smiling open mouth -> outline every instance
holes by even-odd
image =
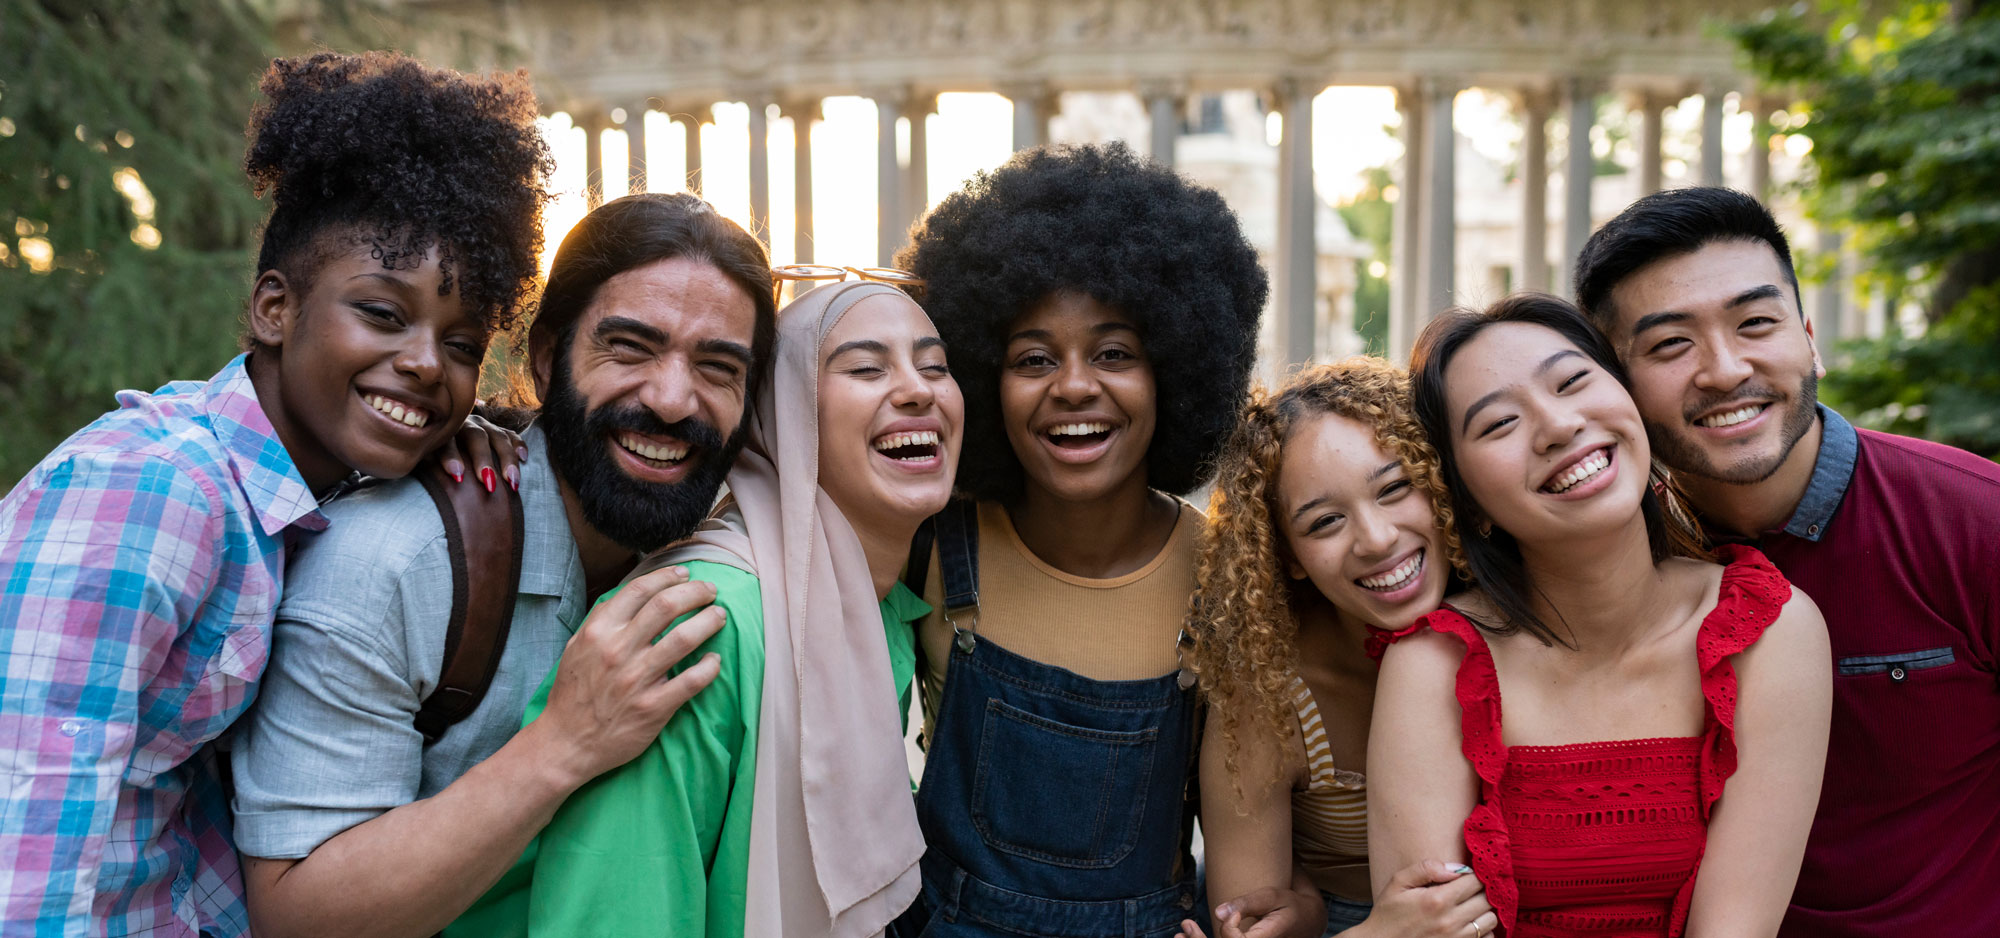
[[[431,415],[423,409],[406,405],[376,394],[364,395],[364,401],[372,408],[393,420],[413,428],[422,428],[430,421]]]
[[[1767,403],[1753,403],[1734,409],[1704,416],[1694,421],[1697,426],[1719,429],[1736,425],[1754,418],[1771,405]]]
[[[1080,449],[1089,447],[1105,441],[1113,430],[1110,424],[1098,422],[1086,422],[1057,425],[1044,433],[1055,446],[1067,449]]]
[[[1605,446],[1592,452],[1552,478],[1542,486],[1541,491],[1551,494],[1562,494],[1588,481],[1610,466],[1610,446]]]
[[[1383,593],[1392,593],[1408,586],[1420,577],[1424,569],[1426,550],[1420,548],[1412,557],[1393,568],[1381,574],[1356,579],[1355,583],[1367,590]]]
[[[687,443],[657,444],[630,433],[620,433],[615,438],[617,445],[636,456],[647,465],[656,468],[667,468],[678,464],[686,459],[691,449]]]
[[[924,462],[939,455],[940,435],[935,431],[913,431],[887,434],[873,441],[872,448],[891,459],[904,462]]]

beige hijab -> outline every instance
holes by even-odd
[[[734,503],[654,563],[703,559],[726,563],[759,575],[765,623],[766,658],[754,785],[745,934],[757,938],[863,938],[880,934],[916,897],[921,885],[917,865],[924,851],[909,785],[893,679],[871,575],[858,537],[818,483],[818,384],[824,339],[844,314],[860,303],[914,302],[893,288],[875,282],[844,282],[813,289],[780,311],[773,372],[758,401],[747,444],[726,479]]]

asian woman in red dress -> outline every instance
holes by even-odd
[[[1792,892],[1817,800],[1828,735],[1830,692],[1827,637],[1819,609],[1753,549],[1725,546],[1710,554],[1692,540],[1652,473],[1647,435],[1610,346],[1572,305],[1553,297],[1524,293],[1482,312],[1454,311],[1434,322],[1419,340],[1411,370],[1416,411],[1441,459],[1473,588],[1404,630],[1375,637],[1382,662],[1369,745],[1371,866],[1378,891],[1392,872],[1427,856],[1470,860],[1500,921],[1483,932],[1513,938],[1774,935]]]

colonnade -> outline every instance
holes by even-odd
[[[1617,88],[1604,77],[1576,76],[1514,87],[1511,95],[1522,123],[1520,255],[1513,287],[1567,293],[1572,263],[1594,226],[1592,183],[1596,159],[1590,129],[1597,123],[1600,97],[1621,92],[1639,115],[1637,174],[1640,194],[1658,190],[1664,182],[1662,144],[1665,110],[1696,89],[1703,93],[1698,183],[1723,183],[1723,84]],[[1425,321],[1456,301],[1457,156],[1454,102],[1468,81],[1436,73],[1395,85],[1403,155],[1393,175],[1400,195],[1392,216],[1389,352],[1404,355]],[[1265,98],[1282,118],[1279,146],[1272,314],[1278,318],[1279,351],[1289,363],[1310,360],[1315,344],[1316,209],[1313,169],[1312,103],[1328,82],[1288,77],[1267,85]],[[878,110],[877,193],[880,223],[876,261],[888,265],[928,206],[927,118],[936,111],[936,94],[904,87],[868,91]],[[819,98],[762,91],[743,95],[749,111],[747,154],[753,229],[769,242],[768,108],[774,103],[795,134],[796,262],[813,261],[811,128],[821,117]],[[1148,149],[1154,159],[1172,166],[1189,94],[1186,82],[1147,82],[1135,88],[1151,120]],[[1012,138],[1016,150],[1047,143],[1061,97],[1048,83],[1003,83],[998,89],[1013,101]],[[1548,126],[1559,112],[1570,129],[1562,162],[1561,252],[1556,264],[1548,257]],[[1748,176],[1739,186],[1762,197],[1770,182],[1768,107],[1754,97],[1745,97],[1755,122]],[[684,126],[690,189],[701,190],[701,124],[713,121],[710,104],[676,103],[667,112]],[[628,141],[630,191],[646,190],[645,122],[648,101],[622,107]],[[581,109],[575,121],[586,130],[591,205],[597,204],[605,170],[599,132],[613,125],[602,109]],[[908,151],[899,147],[898,122],[908,120]]]

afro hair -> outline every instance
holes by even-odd
[[[273,207],[263,232],[257,270],[279,270],[305,290],[328,253],[341,243],[367,244],[386,269],[417,267],[431,248],[438,248],[442,294],[457,289],[463,306],[489,332],[511,328],[535,284],[542,241],[541,216],[554,161],[535,124],[536,99],[524,72],[481,78],[426,66],[399,53],[373,52],[354,55],[324,53],[274,60],[259,85],[264,98],[250,113],[245,167],[257,194],[271,193]],[[329,233],[347,239],[329,244]]]
[[[967,399],[964,448],[956,478],[963,493],[982,500],[1009,500],[1022,492],[1023,472],[1002,424],[998,389],[1010,323],[1054,292],[1082,293],[1134,320],[1155,375],[1157,427],[1146,457],[1149,486],[1182,496],[1200,487],[1213,472],[1212,459],[1231,430],[1255,361],[1260,317],[1269,292],[1265,273],[1221,195],[1115,144],[1041,147],[1022,152],[947,198],[912,231],[912,244],[898,255],[899,264],[926,281],[923,303],[947,344],[949,363]]]

